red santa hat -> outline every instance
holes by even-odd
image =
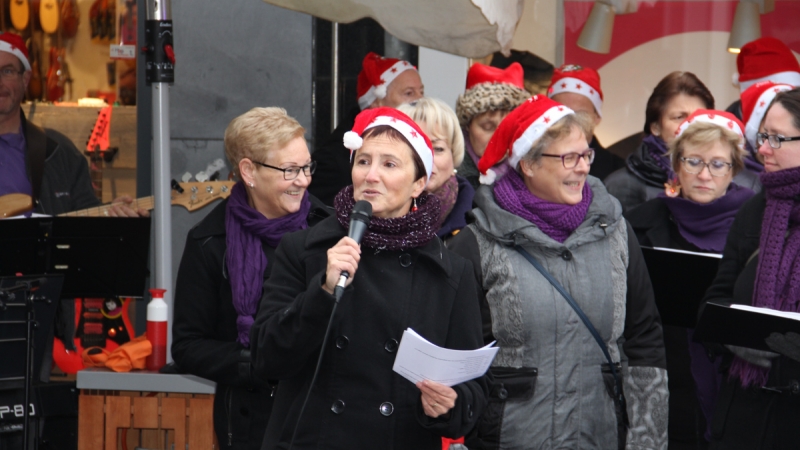
[[[28,51],[23,39],[21,36],[9,32],[0,33],[0,51],[10,53],[19,58],[25,69],[30,72],[31,68],[28,58]]]
[[[680,137],[693,123],[710,123],[734,132],[740,137],[739,147],[744,150],[744,126],[741,121],[732,114],[724,111],[703,109],[699,109],[694,112],[685,120],[681,124],[675,133],[675,138]]]
[[[363,143],[361,136],[368,129],[382,125],[388,125],[401,133],[409,142],[422,161],[426,171],[427,179],[430,179],[433,165],[433,148],[428,136],[420,129],[419,125],[405,114],[396,109],[388,107],[381,107],[367,109],[358,114],[352,130],[345,133],[343,139],[344,146],[351,150],[350,156],[351,160],[356,150],[362,147]]]
[[[510,166],[515,168],[524,155],[530,151],[535,142],[539,140],[547,130],[565,116],[574,113],[571,109],[552,100],[542,95],[534,95],[504,118],[491,138],[483,155],[478,164],[478,168],[481,174],[479,178],[482,184],[493,184],[496,178],[496,174],[491,168],[508,156]]]
[[[744,45],[737,57],[738,81],[741,92],[758,82],[769,80],[778,83],[800,86],[800,64],[789,47],[778,39],[770,37],[762,37]]]
[[[466,127],[474,116],[489,111],[503,110],[511,111],[531,96],[524,88],[524,70],[518,62],[514,62],[504,69],[488,66],[477,62],[471,66],[467,74],[466,91],[457,99],[456,110],[460,125]]]
[[[357,85],[358,104],[362,110],[367,109],[375,100],[385,98],[388,86],[398,75],[407,70],[416,70],[416,68],[407,61],[391,58],[383,57],[373,52],[369,52],[365,57],[362,63],[362,69],[358,76]]]
[[[741,95],[741,103],[743,119],[745,124],[744,133],[747,140],[754,149],[758,148],[756,139],[760,124],[768,108],[778,92],[785,91],[793,89],[793,86],[786,84],[780,84],[769,81],[763,81],[755,84],[745,90]]]
[[[555,69],[548,92],[548,97],[552,98],[555,95],[566,92],[582,95],[589,99],[592,103],[598,115],[602,117],[602,112],[603,94],[601,88],[600,77],[597,71],[577,65],[568,64]]]

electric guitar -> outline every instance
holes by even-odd
[[[223,199],[228,197],[235,182],[231,181],[209,181],[205,182],[191,182],[179,184],[182,192],[172,190],[171,204],[183,206],[190,211],[195,211],[219,199]],[[32,210],[34,206],[31,197],[24,194],[8,194],[0,197],[0,218],[12,217]],[[59,217],[75,216],[88,217],[99,217],[108,216],[108,212],[114,204],[106,204],[96,207],[60,214]],[[154,206],[154,196],[149,196],[134,200],[129,206],[135,210],[140,209],[151,210]]]

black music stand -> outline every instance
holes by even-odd
[[[0,368],[0,390],[18,389],[24,386],[24,398],[21,406],[23,423],[23,448],[27,450],[30,433],[30,414],[38,415],[35,409],[31,412],[31,384],[36,373],[41,374],[43,362],[46,356],[45,350],[49,348],[48,341],[52,339],[52,326],[45,326],[53,323],[63,281],[63,274],[13,277],[0,277],[0,335],[0,354],[4,355],[4,363]],[[5,403],[0,410],[19,418],[18,404],[14,401],[11,409]],[[15,397],[11,394],[7,399]]]
[[[150,230],[150,218],[58,217],[0,220],[0,246],[3,250],[3,256],[0,260],[0,276],[8,276],[20,273],[64,274],[62,297],[142,297],[146,286]]]
[[[720,260],[716,255],[685,252],[668,249],[642,247],[642,252],[647,266],[654,292],[655,300],[663,324],[692,328],[696,325],[699,308],[706,291],[715,278]]]

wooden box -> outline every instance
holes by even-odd
[[[203,394],[98,390],[82,389],[79,399],[78,450],[121,450],[138,448],[169,450],[209,450],[218,448],[213,429],[213,394]]]

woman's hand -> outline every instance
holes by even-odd
[[[426,380],[416,383],[421,392],[421,400],[424,412],[428,416],[432,418],[436,418],[446,414],[454,407],[457,397],[457,393],[452,388],[436,382]]]
[[[358,244],[351,237],[344,237],[333,247],[327,251],[327,261],[326,276],[322,288],[330,294],[332,294],[340,276],[343,271],[347,271],[350,277],[346,280],[345,287],[351,283],[358,267],[361,252]]]

